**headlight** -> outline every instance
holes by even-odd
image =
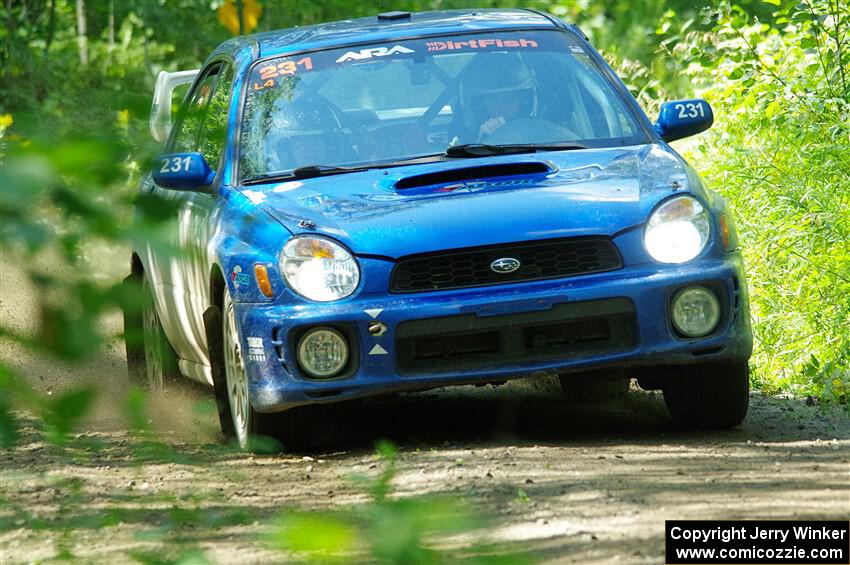
[[[654,260],[664,263],[682,263],[692,260],[702,251],[709,239],[710,227],[709,214],[697,200],[689,196],[680,196],[667,201],[656,209],[650,217],[646,227],[644,239],[646,248]]]
[[[281,254],[280,267],[285,279],[294,291],[309,299],[322,302],[334,301],[350,295],[359,284],[359,268],[353,256],[340,245],[328,239],[315,236],[297,236],[288,241]]]

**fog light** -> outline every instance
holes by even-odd
[[[707,335],[714,330],[720,319],[720,307],[718,299],[713,292],[704,287],[696,286],[686,288],[678,292],[672,302],[672,321],[676,330],[688,337],[699,337]]]
[[[310,376],[317,378],[326,378],[334,376],[340,372],[348,362],[349,352],[348,345],[343,335],[335,329],[326,327],[320,327],[307,331],[300,340],[298,347],[298,362],[302,369]]]

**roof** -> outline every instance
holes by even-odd
[[[261,57],[305,49],[311,49],[386,40],[392,38],[499,29],[520,28],[550,28],[559,27],[559,21],[544,14],[528,10],[490,9],[475,10],[455,10],[424,12],[411,12],[410,18],[382,20],[374,16],[279,30],[235,38],[221,44],[215,51],[232,53],[258,46]]]

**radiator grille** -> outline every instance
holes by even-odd
[[[404,293],[476,287],[522,281],[549,279],[614,270],[622,266],[621,258],[613,242],[607,238],[596,237],[592,238],[575,238],[456,250],[432,254],[412,256],[400,259],[394,269],[391,281],[391,292]],[[493,262],[506,257],[518,260],[521,266],[513,272],[505,273],[495,272],[491,267]]]

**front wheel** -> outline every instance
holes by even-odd
[[[248,451],[274,451],[280,447],[275,438],[283,440],[284,447],[291,451],[303,447],[307,441],[306,427],[302,410],[296,408],[281,413],[263,414],[256,412],[251,405],[249,393],[248,377],[241,349],[234,306],[230,293],[225,290],[223,304],[223,318],[222,338],[224,369],[227,400],[232,426],[222,423],[222,429],[225,434],[235,436],[241,449]]]
[[[676,424],[686,428],[709,429],[722,429],[734,427],[743,421],[748,411],[749,393],[749,374],[747,361],[727,363],[710,363],[688,366],[682,366],[670,371],[664,380],[662,388],[667,409]]]
[[[241,351],[241,346],[237,330],[234,306],[229,292],[225,291],[223,304],[224,310],[224,315],[222,337],[225,379],[228,403],[233,425],[232,431],[243,450],[249,450],[254,436],[258,434],[262,424],[263,416],[254,411],[250,403],[248,388],[248,380]]]

